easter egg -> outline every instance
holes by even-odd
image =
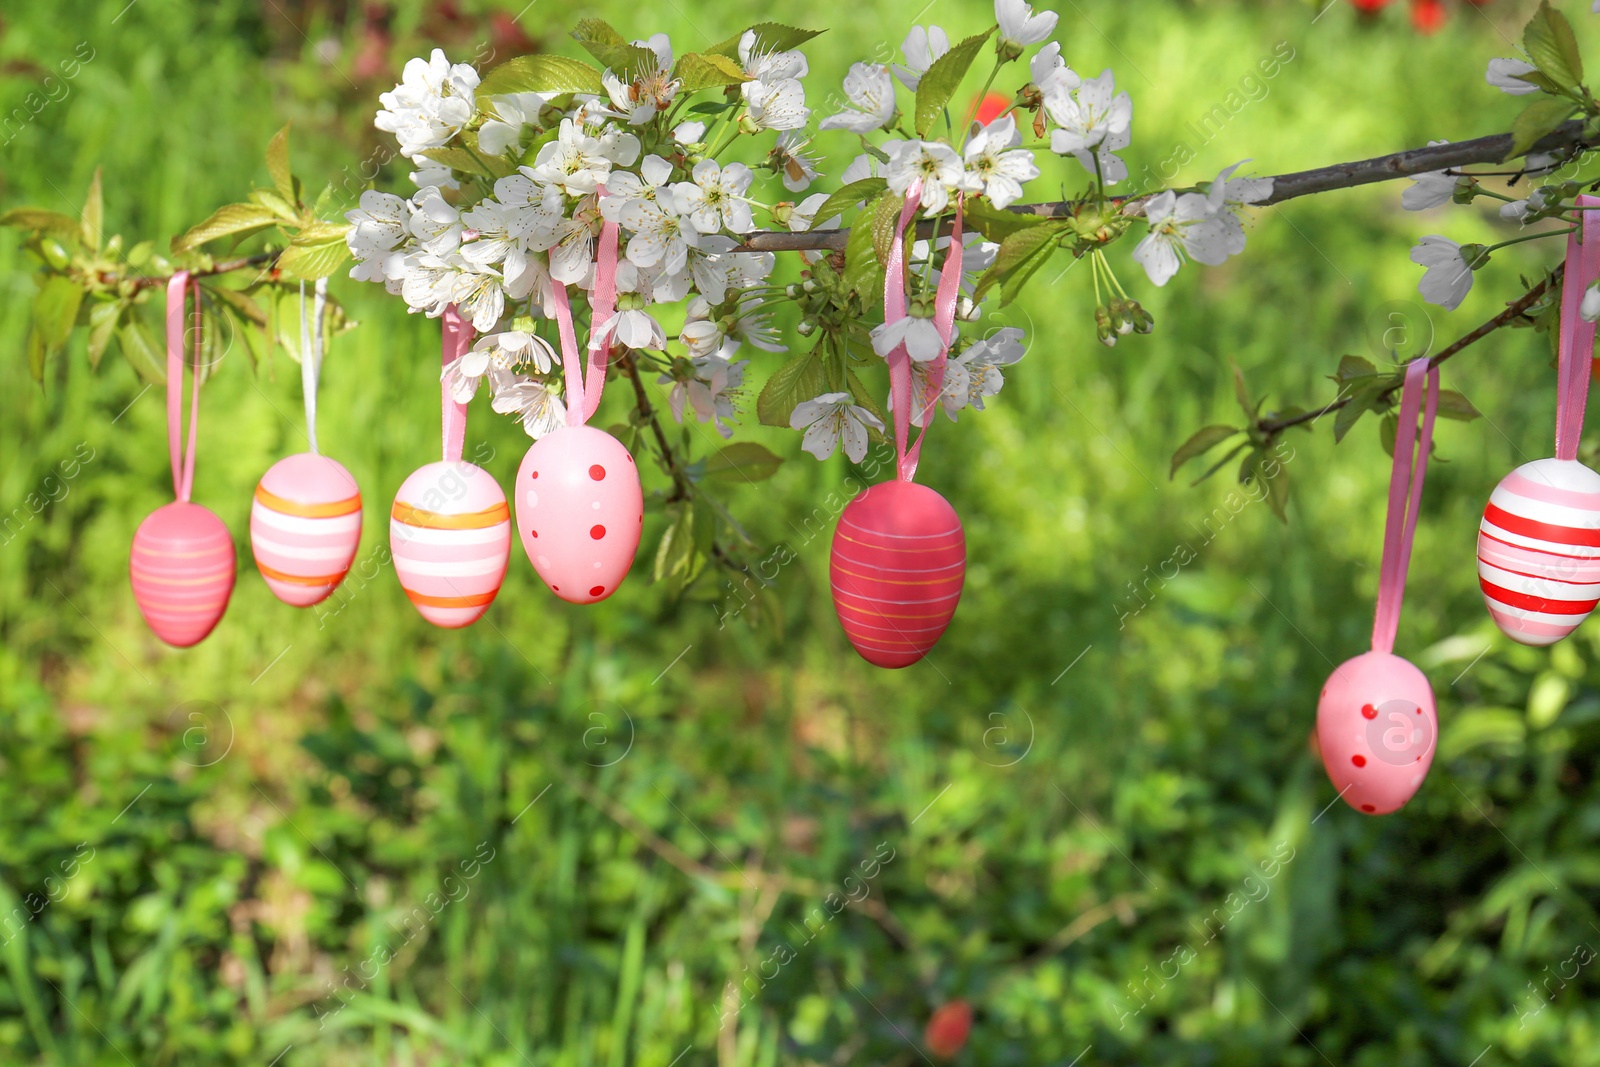
[[[1405,805],[1416,792],[1430,768],[1436,746],[1438,726],[1435,702],[1428,680],[1413,664],[1392,654],[1371,651],[1340,664],[1325,684],[1319,701],[1316,734],[1318,750],[1331,782],[1349,805],[1366,814],[1388,814]]]
[[[390,538],[394,568],[403,590],[425,620],[447,629],[467,626],[483,615],[498,593],[508,565],[510,548],[510,515],[503,492],[488,472],[466,461],[431,463],[413,472],[400,487],[391,511]]]
[[[1490,614],[1503,633],[1520,643],[1536,646],[1552,645],[1577,628],[1600,601],[1600,475],[1576,461],[1550,458],[1518,466],[1499,483],[1486,506],[1480,528],[1477,550],[1480,585]]]
[[[598,602],[611,595],[623,581],[634,559],[642,532],[643,504],[642,489],[635,462],[623,444],[607,432],[586,425],[562,427],[535,442],[526,453],[518,470],[514,491],[518,530],[524,549],[542,580],[562,599],[578,604]]]
[[[231,536],[222,521],[206,507],[186,502],[174,502],[155,510],[140,524],[134,536],[130,560],[130,575],[134,598],[145,621],[161,640],[177,648],[191,647],[205,638],[222,618],[235,583],[235,551]]]
[[[353,478],[339,462],[314,453],[302,453],[281,459],[265,473],[256,489],[251,515],[251,548],[257,567],[273,594],[291,606],[308,607],[326,599],[345,576],[356,554],[362,526],[361,496]]]
[[[954,615],[962,591],[965,568],[965,540],[959,517],[949,503],[936,491],[909,481],[887,481],[864,490],[843,510],[831,545],[830,574],[835,609],[847,637],[861,656],[877,666],[899,669],[921,660],[939,640]]]

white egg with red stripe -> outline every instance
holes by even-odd
[[[1551,458],[1521,465],[1498,484],[1486,508],[1480,527],[1477,552],[1480,583],[1491,618],[1506,635],[1523,644],[1545,647],[1565,637],[1586,619],[1600,600],[1600,475],[1578,462]]]

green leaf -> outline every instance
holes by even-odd
[[[762,22],[704,51],[705,54],[713,54],[735,57],[738,53],[738,45],[745,32],[755,31],[756,36],[755,50],[761,52],[786,51],[792,50],[820,35],[823,31],[814,31],[792,27],[774,22]]]
[[[1387,380],[1373,376],[1375,380],[1351,392],[1347,404],[1337,412],[1334,425],[1334,436],[1336,444],[1341,442],[1362,415],[1371,410],[1387,390]]]
[[[1575,90],[1583,80],[1583,63],[1571,25],[1562,13],[1552,8],[1547,0],[1543,1],[1524,29],[1523,42],[1531,60],[1540,71],[1564,90]]]
[[[1289,498],[1289,473],[1287,464],[1272,457],[1263,457],[1263,461],[1256,466],[1256,477],[1265,481],[1266,501],[1276,517],[1283,523],[1287,523],[1286,511]]]
[[[1232,371],[1233,382],[1236,399],[1247,419],[1254,421],[1256,414],[1256,407],[1251,403],[1242,370],[1238,365],[1230,360]]]
[[[880,264],[886,264],[890,256],[902,212],[905,206],[905,197],[886,189],[874,202],[871,228],[874,252]],[[914,213],[907,225],[907,230],[914,234],[916,221]]]
[[[1250,442],[1246,440],[1239,443],[1229,450],[1216,462],[1190,483],[1191,488],[1197,486],[1214,475],[1234,457],[1241,452],[1251,447]]]
[[[708,458],[705,465],[705,478],[737,483],[761,481],[770,478],[784,461],[762,445],[755,442],[745,441],[728,445]]]
[[[81,219],[82,244],[89,249],[98,252],[103,246],[103,198],[101,169],[97,167],[93,175],[86,197]]]
[[[85,293],[78,284],[63,276],[53,276],[45,280],[35,299],[33,307],[33,327],[47,351],[53,351],[65,344],[73,329]]]
[[[989,240],[1001,243],[1012,234],[1022,230],[1047,224],[1050,220],[1044,216],[998,209],[983,198],[967,198],[963,214],[964,223],[970,228],[978,231]]]
[[[309,238],[298,234],[278,258],[276,265],[282,274],[292,279],[313,280],[331,276],[351,255],[342,234],[333,237],[319,236]]]
[[[652,569],[653,581],[661,582],[681,573],[685,573],[692,567],[695,546],[694,529],[694,510],[685,501],[669,505],[672,520],[658,545]]]
[[[816,229],[822,223],[882,194],[887,188],[886,178],[878,177],[867,177],[850,183],[829,196],[814,214],[811,229]]]
[[[579,22],[572,35],[590,54],[624,81],[633,81],[642,71],[654,69],[658,63],[658,58],[652,50],[644,46],[632,45],[607,23],[600,19],[586,18]]]
[[[828,391],[828,385],[819,349],[815,348],[791,358],[771,375],[758,396],[757,411],[759,421],[764,425],[789,428],[791,415],[798,404]]]
[[[290,167],[288,140],[290,125],[286,124],[273,137],[269,143],[266,153],[267,168],[277,191],[287,202],[294,203],[297,199]]]
[[[914,129],[919,137],[925,137],[956,91],[985,42],[994,31],[993,27],[981,33],[968,37],[935,60],[921,78],[916,94],[914,117]]]
[[[1562,98],[1541,98],[1530,102],[1512,123],[1513,145],[1504,158],[1508,160],[1526,153],[1538,142],[1561,126],[1578,106],[1573,100]]]
[[[875,251],[873,219],[876,213],[878,200],[867,203],[856,215],[847,237],[843,282],[848,290],[856,292],[860,297],[864,311],[870,311],[881,304],[884,281],[884,264]],[[898,197],[886,189],[878,199],[888,197],[898,201]]]
[[[137,374],[150,383],[158,385],[165,383],[165,356],[157,346],[138,315],[128,315],[123,326],[118,329],[116,335],[122,352]]]
[[[484,103],[491,97],[526,92],[553,94],[572,92],[599,94],[604,92],[600,72],[586,63],[558,55],[537,54],[517,57],[490,70],[477,87],[477,99]]]
[[[266,326],[268,322],[267,313],[252,297],[242,292],[217,286],[207,288],[210,295],[231,307],[243,317],[260,326]]]
[[[1243,431],[1233,427],[1221,424],[1215,424],[1204,427],[1196,432],[1177,449],[1173,455],[1169,475],[1169,479],[1175,476],[1177,470],[1191,459],[1198,457],[1217,445]]]
[[[42,384],[49,349],[43,340],[37,327],[31,327],[28,332],[27,343],[27,360],[30,374],[34,381]]]
[[[1348,354],[1342,357],[1333,380],[1342,384],[1348,383],[1357,378],[1368,377],[1378,374],[1378,370],[1372,362],[1362,357]]]
[[[98,369],[105,349],[121,324],[123,314],[129,305],[122,300],[96,302],[89,311],[89,328],[87,354],[92,369]]]
[[[1398,414],[1394,411],[1389,411],[1380,422],[1380,442],[1386,454],[1393,457],[1398,429]]]
[[[280,218],[272,208],[258,204],[241,203],[224,205],[208,218],[171,241],[172,251],[179,253],[190,251],[218,238],[231,235],[247,235],[274,225]]]
[[[427,150],[426,159],[460,172],[495,178],[504,177],[516,171],[516,167],[506,160],[496,156],[488,156],[461,148],[438,148]]]
[[[252,189],[249,195],[249,201],[253,204],[271,210],[277,218],[290,223],[297,223],[301,217],[295,205],[274,190]]]
[[[1439,396],[1438,405],[1438,416],[1458,421],[1473,421],[1482,415],[1463,394],[1450,390],[1442,390]]]
[[[890,426],[890,421],[877,399],[859,378],[853,369],[849,369],[846,376],[850,394],[855,403],[874,414],[886,427]],[[869,435],[878,436],[877,432],[869,427]]]
[[[77,242],[81,240],[82,230],[80,222],[62,213],[40,209],[23,207],[9,210],[0,215],[0,226],[28,230],[71,240]]]
[[[1022,229],[1008,236],[1001,242],[994,261],[978,281],[974,295],[976,301],[997,284],[1002,284],[1002,305],[1010,303],[1028,280],[1054,253],[1058,246],[1057,240],[1062,231],[1062,224],[1056,223]]]
[[[689,53],[679,58],[674,68],[674,77],[681,81],[680,92],[690,92],[739,84],[751,80],[737,61],[727,56],[712,54]]]

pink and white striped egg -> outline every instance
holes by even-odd
[[[193,646],[210,634],[225,612],[235,582],[235,551],[231,536],[220,518],[203,506],[186,502],[167,503],[146,517],[135,532],[130,558],[130,575],[133,593],[142,616],[159,639],[179,649]]]
[[[343,580],[355,557],[362,528],[362,504],[358,487],[349,472],[335,460],[310,452],[284,457],[267,470],[257,487],[251,513],[251,548],[257,567],[270,590],[282,601],[296,607],[310,607],[326,599]]]
[[[604,431],[587,426],[563,427],[533,443],[520,465],[513,492],[521,543],[541,578],[561,599],[580,604],[597,602],[610,596],[625,578],[637,551],[642,530],[643,505],[642,488],[634,459],[620,441]]]
[[[1438,727],[1435,700],[1427,679],[1413,664],[1392,654],[1370,651],[1338,666],[1323,688],[1318,707],[1316,739],[1326,771],[1342,800],[1365,814],[1388,814],[1405,805],[1415,794],[1429,770],[1436,748]]]
[[[1600,600],[1600,475],[1577,461],[1550,458],[1518,466],[1499,483],[1486,506],[1477,543],[1478,571],[1486,605],[1495,623],[1510,638],[1526,645],[1547,646],[1564,638],[1586,619]]]
[[[510,517],[505,496],[493,477],[481,468],[464,461],[431,463],[412,473],[400,487],[391,510],[390,539],[394,566],[403,590],[425,619],[442,628],[466,627],[483,615],[498,593],[508,566],[510,547]]]

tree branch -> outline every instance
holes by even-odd
[[[221,275],[248,268],[268,264],[275,264],[276,260],[283,250],[279,249],[261,252],[250,256],[216,262],[210,268],[190,270],[191,277],[205,277]],[[156,277],[142,276],[134,281],[135,286],[140,289],[164,286],[170,280],[170,276],[162,276]],[[100,280],[104,284],[111,284],[119,280],[117,274],[103,273]]]
[[[1548,291],[1560,284],[1563,268],[1559,266],[1554,268],[1549,276],[1529,289],[1524,295],[1508,305],[1506,309],[1447,346],[1429,360],[1429,368],[1435,368],[1472,344],[1519,318]],[[1292,427],[1313,422],[1346,406],[1352,400],[1348,395],[1322,407],[1284,419],[1260,419],[1255,424],[1257,430],[1270,436]],[[1403,387],[1401,382],[1380,394],[1380,398],[1386,399]]]
[[[1273,176],[1273,192],[1262,205],[1275,204],[1306,195],[1380,182],[1430,171],[1503,161],[1513,146],[1513,134],[1504,133],[1454,143],[1410,149],[1369,159]],[[761,231],[752,234],[736,251],[844,250],[849,229],[820,229],[807,232]],[[1529,152],[1546,152],[1586,148],[1583,122],[1571,121],[1535,144]],[[1015,213],[1051,218],[1072,216],[1086,201],[1061,201],[1009,207]],[[1155,193],[1115,199],[1126,216],[1142,215],[1144,205]],[[922,219],[916,230],[919,239],[934,235],[934,222]],[[948,220],[939,232],[949,233]]]

